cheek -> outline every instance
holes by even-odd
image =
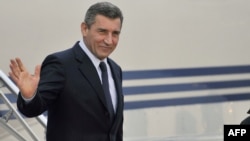
[[[116,37],[114,38],[113,39],[113,43],[116,47],[117,43],[118,45],[119,37]]]
[[[87,36],[88,40],[92,47],[96,46],[97,45],[98,45],[101,40],[98,36],[88,36],[88,38]]]
[[[101,36],[95,35],[97,36],[92,36],[92,42],[99,44],[100,43],[105,39]]]

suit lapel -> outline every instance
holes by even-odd
[[[80,71],[83,75],[89,82],[94,90],[97,94],[100,100],[107,109],[107,106],[103,90],[102,91],[102,86],[97,72],[95,67],[89,58],[85,53],[80,47],[77,43],[74,47],[74,51],[76,59],[79,63],[79,69]]]
[[[109,60],[109,63],[111,70],[113,78],[115,82],[115,86],[117,95],[117,112],[120,111],[121,106],[122,94],[121,79],[120,73],[118,69],[117,71],[114,66],[114,64],[112,64]]]
[[[121,70],[119,69],[114,69],[117,68],[114,63],[109,59],[108,58],[108,62],[110,66],[113,78],[115,82],[115,84],[117,95],[117,108],[115,118],[115,120],[113,124],[112,130],[117,127],[116,125],[121,122],[123,114],[122,115],[123,109],[123,102],[122,85],[122,79],[121,81],[122,77]]]

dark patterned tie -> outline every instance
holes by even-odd
[[[105,95],[106,100],[108,109],[111,117],[111,121],[113,121],[114,117],[114,111],[112,102],[110,93],[109,88],[109,84],[108,77],[107,68],[105,62],[101,62],[100,65],[100,66],[102,73],[102,84]]]

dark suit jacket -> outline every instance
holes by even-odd
[[[78,41],[73,47],[64,51],[48,55],[43,62],[41,72],[41,76],[37,93],[33,100],[27,104],[21,97],[19,93],[17,104],[18,108],[26,117],[32,117],[40,115],[47,110],[48,112],[48,119],[46,135],[47,141],[122,141],[123,135],[123,108],[124,106],[122,90],[122,70],[115,62],[108,58],[108,62],[111,68],[112,74],[117,92],[117,99],[118,105],[114,122],[111,122],[108,110],[107,110],[105,98],[100,79],[92,62],[80,47]]]
[[[243,120],[242,120],[240,124],[243,125],[250,125],[250,116],[247,117]],[[246,113],[250,114],[250,108],[249,111]]]

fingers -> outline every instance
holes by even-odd
[[[26,69],[23,64],[20,58],[14,58],[16,59],[11,59],[10,62],[11,62],[10,67],[12,71],[15,75],[19,75],[21,71],[22,72],[27,70]]]
[[[16,57],[18,58],[12,59],[10,61],[10,66],[11,72],[9,72],[10,77],[15,80],[18,80],[21,76],[21,74],[28,74],[29,76],[29,72],[27,71],[20,58]],[[41,65],[37,65],[35,69],[34,75],[31,76],[41,77],[40,76]]]
[[[9,73],[10,78],[17,84],[18,84],[19,76],[19,71],[17,71],[17,65],[15,61],[16,60],[11,59],[13,60],[10,60],[11,64],[10,62],[10,69],[11,71]]]
[[[26,69],[23,64],[20,58],[17,57],[16,60],[18,66],[20,71],[23,72],[21,71],[26,71]]]
[[[23,64],[20,58],[14,58],[16,59],[11,59],[10,62],[10,66],[11,72],[8,74],[10,75],[12,79],[17,80],[19,79],[22,72],[26,72],[26,69]]]
[[[20,70],[20,69],[17,62],[15,61],[17,60],[11,59],[10,62],[10,67],[11,71],[10,74],[13,78],[17,78],[18,80],[21,71]]]
[[[17,82],[18,78],[11,72],[9,72],[9,76],[11,77],[14,82]]]

